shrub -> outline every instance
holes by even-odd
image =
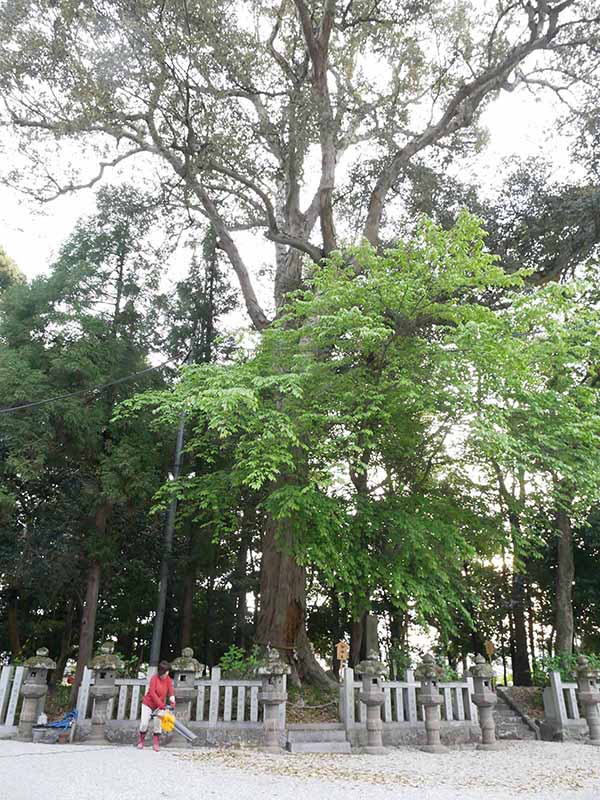
[[[555,671],[559,672],[562,680],[568,682],[576,680],[576,675],[577,657],[581,654],[569,653],[562,653],[551,656],[547,656],[538,660],[533,671],[533,681],[535,686],[544,687],[550,684],[550,674]],[[600,670],[600,654],[594,653],[587,654],[591,667]]]
[[[248,651],[235,645],[231,645],[221,658],[219,664],[224,674],[230,678],[249,678],[254,677],[257,668],[261,663],[259,646],[255,645]]]

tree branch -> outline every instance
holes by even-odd
[[[491,92],[500,90],[506,83],[513,69],[533,52],[547,47],[557,34],[558,14],[574,1],[566,0],[560,6],[548,9],[548,14],[544,18],[546,29],[535,36],[532,31],[528,41],[515,46],[500,63],[484,71],[475,79],[459,88],[449,102],[447,108],[437,123],[431,124],[419,135],[415,137],[395,153],[376,181],[370,196],[364,232],[364,237],[373,245],[378,245],[384,205],[388,193],[398,178],[403,168],[415,154],[450,134],[470,125],[476,112],[484,100]]]

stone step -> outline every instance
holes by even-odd
[[[500,730],[496,729],[496,735],[497,739],[506,740],[535,740],[536,738],[535,733],[525,726],[524,728],[515,729],[511,731],[510,729]]]
[[[288,732],[288,742],[317,742],[321,741],[325,742],[346,742],[346,735],[344,729],[324,730],[307,729],[301,730],[296,730],[290,729]]]
[[[351,748],[349,742],[345,741],[308,741],[300,742],[288,741],[287,745],[287,749],[291,754],[314,753],[349,754],[351,754]]]
[[[494,716],[496,724],[496,738],[503,740],[536,740],[536,735],[517,713],[500,697],[498,697],[498,702],[494,710]]]
[[[288,730],[298,731],[305,730],[317,730],[321,731],[326,730],[344,730],[344,725],[340,722],[330,722],[326,723],[314,722],[308,722],[306,723],[290,723],[288,726]]]

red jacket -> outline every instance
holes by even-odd
[[[162,678],[156,673],[151,679],[148,689],[141,702],[152,710],[161,709],[165,709],[167,698],[174,695],[173,683],[167,672]]]

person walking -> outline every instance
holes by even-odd
[[[171,667],[170,663],[166,661],[161,661],[158,666],[158,672],[151,679],[147,691],[142,700],[139,733],[138,749],[143,749],[150,721],[153,717],[153,750],[158,753],[161,729],[161,718],[165,712],[167,697],[171,707],[175,708],[175,701],[173,683],[169,675]]]

